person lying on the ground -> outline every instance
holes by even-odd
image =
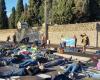
[[[26,60],[26,61],[19,64],[19,68],[23,68],[29,66],[33,65],[32,66],[38,65],[37,64],[37,62],[43,63],[45,65],[43,66],[47,68],[50,67],[64,64],[65,62],[65,60],[63,59],[59,59],[52,61],[47,62],[49,61],[45,58],[38,58],[35,60],[31,60],[33,59]]]
[[[24,46],[26,45],[21,46],[19,52],[18,50],[18,54],[26,54],[31,55],[33,52],[33,55],[36,51],[37,53],[38,48],[33,44],[34,45],[30,45]]]
[[[28,66],[33,65],[31,66],[37,65],[37,61],[35,60],[30,59],[28,60],[27,60],[19,64],[19,68],[24,68]]]
[[[34,59],[28,59],[23,62],[19,64],[19,68],[23,68],[29,66],[33,66],[37,65],[38,62],[45,63],[48,61],[46,58],[42,57],[39,58],[38,56],[38,58],[33,60]]]
[[[96,67],[97,70],[100,70],[100,61],[99,59]]]
[[[83,63],[80,61],[76,61],[78,62],[75,62],[69,65],[68,66],[65,70],[64,73],[66,75],[71,75],[72,77],[77,73],[81,72],[83,69]]]
[[[96,66],[92,66],[88,68],[90,69],[95,70],[100,70],[100,60],[98,60],[97,64],[94,65]]]
[[[93,55],[90,59],[90,60],[87,61],[87,63],[91,63],[93,65],[91,66],[96,66],[98,62],[98,56],[97,55]]]
[[[98,62],[96,66],[94,67],[89,67],[87,70],[86,74],[87,76],[92,78],[98,80],[100,79],[100,60],[98,60]]]
[[[25,61],[20,64],[19,63],[19,68],[23,68],[28,66],[33,65],[33,66],[37,64],[37,62],[43,63],[44,67],[46,67],[46,68],[60,65],[63,65],[67,62],[69,61],[66,59],[64,59],[60,58],[62,59],[57,59],[52,61],[48,61],[48,59],[43,57],[39,57],[35,60],[29,59]]]
[[[6,65],[6,63],[4,61],[0,61],[0,67],[2,67]]]
[[[21,54],[19,55],[14,55],[12,58],[11,62],[14,63],[20,63],[26,60],[27,59],[29,59],[28,56],[25,56]]]
[[[9,65],[13,63],[13,64],[16,63],[18,64],[19,63],[23,62],[28,59],[32,59],[28,56],[22,55],[12,55],[12,57],[4,57],[0,58],[0,61],[2,61],[6,63],[6,65]]]
[[[48,68],[49,67],[57,66],[60,65],[64,65],[66,61],[65,59],[56,59],[56,60],[45,63],[44,62],[44,67]]]
[[[33,75],[43,72],[43,73],[49,71],[47,68],[45,68],[43,64],[39,62],[38,61],[38,65],[34,66],[29,66],[26,68],[29,75]]]
[[[26,76],[26,75],[34,75],[43,72],[49,71],[46,69],[43,66],[42,64],[38,63],[38,65],[35,66],[29,66],[25,68],[15,68],[15,67],[11,67],[10,65],[9,67],[2,67],[0,68],[0,78],[11,77],[11,76]],[[11,68],[10,67],[11,67]]]

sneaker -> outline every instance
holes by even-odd
[[[69,74],[69,78],[73,79],[74,75],[75,74],[71,73]]]
[[[65,69],[64,66],[60,66],[59,65],[60,69],[64,70]]]
[[[59,76],[61,73],[59,70],[58,72]]]

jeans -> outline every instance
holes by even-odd
[[[27,75],[27,73],[25,69],[26,68],[20,68],[20,69],[13,67],[11,67],[11,68],[5,71],[0,71],[0,78],[4,78],[14,76],[23,76]]]
[[[67,70],[66,68],[64,73],[67,74],[72,73],[76,73],[82,70],[82,67],[75,63],[70,64],[67,68]]]
[[[5,62],[6,64],[7,65],[11,63],[12,62],[12,58],[7,57],[9,58],[3,57],[5,58],[0,58],[1,63],[2,62]]]
[[[44,64],[45,68],[46,68],[59,65],[62,65],[66,62],[62,59],[56,59],[58,60],[48,62]]]
[[[100,73],[90,72],[89,71],[88,75],[93,78],[98,79],[100,79]]]
[[[23,68],[29,66],[30,65],[34,65],[32,66],[37,65],[37,61],[32,61],[34,60],[30,59],[23,62],[24,63],[19,64],[19,68]]]

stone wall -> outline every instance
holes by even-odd
[[[35,32],[34,30],[31,29],[28,29],[27,31],[23,31],[19,33],[19,35],[20,37],[19,38],[21,37],[21,38],[29,36],[29,40],[30,40],[30,42],[33,42],[34,40],[39,38],[39,35],[38,32]],[[4,30],[0,30],[0,41],[6,41],[8,36],[10,36],[11,39],[10,41],[12,41],[13,40],[13,36],[15,34],[15,32],[17,32],[16,29],[4,29]],[[20,41],[20,40],[17,40],[17,41]],[[26,32],[27,34],[24,33]],[[20,34],[20,33],[22,33]],[[24,34],[25,34],[25,35]],[[18,37],[18,36],[17,36]],[[21,36],[22,36],[22,37]]]
[[[98,38],[98,45],[100,48],[100,26],[96,25],[98,24],[97,23],[99,24],[99,22],[91,22],[93,23],[87,23],[73,24],[63,25],[59,25],[49,26],[48,32],[49,34],[49,38],[51,42],[51,44],[59,44],[61,36],[62,35],[67,38],[73,37],[73,35],[77,35],[76,36],[78,40],[77,45],[81,45],[81,39],[80,34],[85,33],[89,36],[90,42],[90,46],[96,46],[97,40]],[[6,30],[0,30],[0,41],[6,41],[8,35],[9,36],[10,34],[11,37],[11,39],[16,30],[14,29],[8,29]],[[45,27],[42,27],[40,31],[41,32],[45,32]],[[98,36],[96,36],[97,34],[97,30],[98,32]],[[99,27],[97,29],[97,26]]]
[[[87,23],[73,24],[63,25],[59,25],[49,26],[48,32],[49,30],[48,34],[49,32],[49,38],[51,42],[51,44],[59,44],[61,36],[62,35],[67,38],[70,38],[74,36],[75,35],[76,35],[78,42],[77,40],[77,45],[83,45],[81,43],[81,39],[80,34],[85,33],[88,35],[90,42],[90,46],[96,46],[97,36],[96,37],[97,33],[97,32],[96,28],[97,30],[96,26],[97,22],[93,22],[91,23]],[[100,38],[99,35],[100,37],[100,32],[98,32],[98,45],[100,48]],[[44,32],[45,32],[45,27],[42,27],[41,31]]]
[[[0,41],[6,41],[8,36],[10,36],[12,41],[12,35],[13,36],[16,30],[14,29],[6,29],[4,30],[0,30]]]

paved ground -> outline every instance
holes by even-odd
[[[44,80],[46,79],[42,78],[44,76],[40,77],[37,75],[41,75],[39,74],[38,74],[34,76],[23,76],[19,77],[21,76],[17,77],[19,76],[15,77],[14,76],[9,79],[11,80]],[[45,73],[41,73],[41,74],[45,74],[52,77],[53,80],[55,76],[59,74],[60,73],[58,72],[63,73],[63,70],[59,67],[61,66],[56,66],[51,68],[52,70],[52,71]],[[77,78],[77,80],[82,80],[82,77],[81,79]],[[2,67],[2,70],[6,71],[4,69],[6,68],[3,69]],[[6,69],[6,70],[7,70],[8,69]]]
[[[78,56],[78,60],[80,58],[86,60],[86,57],[88,59],[89,58],[93,55],[89,54],[76,53],[67,52],[63,54],[59,54],[62,55],[65,57],[65,54],[68,58],[68,54],[70,56]],[[36,76],[38,75],[34,76],[24,76],[19,78],[21,79],[14,79],[17,80],[43,80],[39,77]],[[58,74],[58,71],[60,71],[59,66],[54,67],[56,68],[56,70],[51,72],[45,73],[53,77]],[[88,48],[89,53],[92,49],[94,51],[95,53],[95,51],[100,49],[100,48]],[[55,48],[59,46],[57,45],[50,45]],[[1,42],[0,45],[1,45],[5,44],[5,42]],[[12,44],[10,43],[6,43],[7,44]],[[85,58],[84,59],[84,57],[85,57]],[[91,80],[92,80],[92,79],[91,78]]]

